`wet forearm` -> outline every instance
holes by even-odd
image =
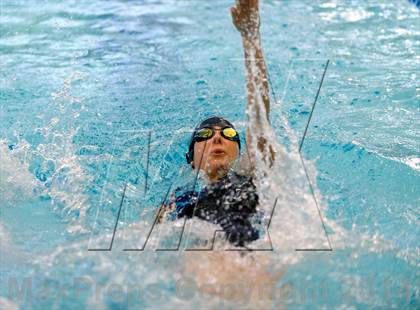
[[[260,35],[258,34],[253,36],[242,36],[242,39],[244,51],[246,76],[248,103],[247,111],[248,117],[254,116],[256,124],[262,124],[269,121],[270,104],[269,95],[269,89],[266,64],[265,63],[262,49]]]
[[[258,150],[263,154],[263,160],[271,165],[273,164],[275,155],[272,147],[265,137],[264,128],[269,125],[270,102],[269,97],[269,88],[266,64],[264,60],[260,37],[259,35],[252,37],[242,36],[244,50],[247,86],[247,94],[248,98],[247,111],[248,120],[247,137],[247,141],[249,145],[257,145]],[[251,168],[255,170],[255,153],[252,153],[250,158]],[[256,137],[256,141],[252,140]]]

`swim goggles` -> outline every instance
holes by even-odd
[[[199,142],[204,141],[210,139],[214,136],[216,131],[221,131],[221,136],[228,140],[238,142],[239,138],[238,132],[233,128],[231,127],[225,127],[221,129],[215,129],[211,127],[205,127],[196,131],[193,138],[194,142]]]

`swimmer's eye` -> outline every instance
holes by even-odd
[[[237,135],[237,131],[234,129],[230,127],[226,127],[228,128],[224,128],[223,131],[222,130],[224,136],[228,138],[233,138]]]
[[[199,138],[208,139],[212,137],[213,135],[213,130],[209,128],[202,128],[204,129],[200,129],[196,134],[196,137]]]

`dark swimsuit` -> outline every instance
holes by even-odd
[[[191,191],[185,192],[180,195],[176,195],[176,217],[181,218],[185,216],[188,218],[194,216],[212,223],[221,225],[228,241],[238,246],[243,246],[245,243],[253,241],[259,238],[259,233],[257,229],[252,226],[252,217],[257,213],[258,197],[255,186],[252,181],[252,178],[234,173],[230,173],[218,182],[210,184],[205,187],[199,192]]]

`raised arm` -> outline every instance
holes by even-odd
[[[236,0],[236,5],[231,8],[231,12],[233,23],[241,35],[244,51],[246,73],[248,102],[246,112],[248,118],[247,139],[247,143],[249,151],[251,170],[255,169],[256,152],[260,152],[265,163],[272,167],[275,157],[274,149],[265,136],[267,132],[264,128],[270,127],[269,117],[270,109],[269,91],[267,74],[267,70],[264,59],[262,48],[259,28],[260,24],[259,7],[259,0]]]

